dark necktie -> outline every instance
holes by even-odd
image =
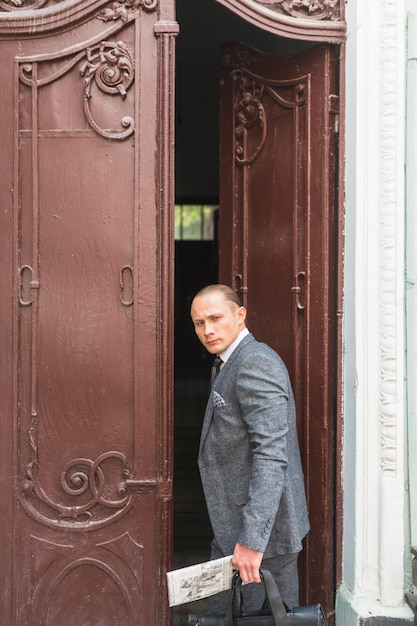
[[[223,363],[222,359],[218,356],[216,356],[213,362],[211,370],[211,386],[213,386],[214,381],[216,377],[219,373],[221,368],[221,366]]]

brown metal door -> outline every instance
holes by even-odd
[[[335,586],[334,573],[335,543],[334,517],[335,409],[336,258],[335,205],[335,128],[337,107],[334,48],[323,46],[287,57],[272,57],[240,45],[229,45],[223,50],[221,93],[220,281],[235,285],[248,308],[248,325],[257,338],[270,344],[281,354],[289,369],[296,396],[299,430],[311,524],[300,564],[300,579],[303,603],[323,602],[329,614],[333,611]]]
[[[173,43],[177,25],[171,20],[171,2],[36,1],[20,2],[0,2],[2,184],[1,189],[1,261],[3,278],[1,300],[1,509],[0,622],[6,626],[157,625],[169,623],[164,574],[171,564],[171,355],[171,245],[172,182],[169,170],[172,140]]]

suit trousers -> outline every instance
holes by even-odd
[[[277,585],[284,602],[290,609],[299,605],[298,553],[298,552],[263,559],[261,567],[270,571]],[[256,611],[262,608],[265,598],[264,588],[263,584],[257,583],[250,583],[242,586],[243,607],[245,611]],[[207,613],[221,614],[226,613],[230,602],[230,591],[225,591],[207,598]],[[211,551],[211,559],[220,558],[224,556],[213,540]]]

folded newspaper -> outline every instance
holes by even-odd
[[[231,588],[233,573],[232,560],[232,556],[229,556],[167,572],[169,603],[170,607],[188,603],[201,599]]]

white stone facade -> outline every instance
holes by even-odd
[[[416,202],[415,185],[410,189],[412,179],[417,176],[417,169],[410,177],[409,168],[416,160],[415,146],[410,143],[411,129],[416,140],[416,123],[410,125],[409,121],[417,112],[409,108],[415,101],[411,79],[407,24],[412,25],[411,13],[417,11],[417,3],[398,0],[349,0],[345,8],[348,30],[346,50],[346,156],[344,333],[343,448],[343,559],[342,582],[337,594],[336,625],[414,623],[414,616],[403,595],[411,586],[411,530],[415,541],[417,448],[414,403],[415,385],[409,377],[415,376],[416,336],[410,316],[415,307],[415,276],[416,220],[409,220]],[[410,288],[406,290],[406,265]]]

